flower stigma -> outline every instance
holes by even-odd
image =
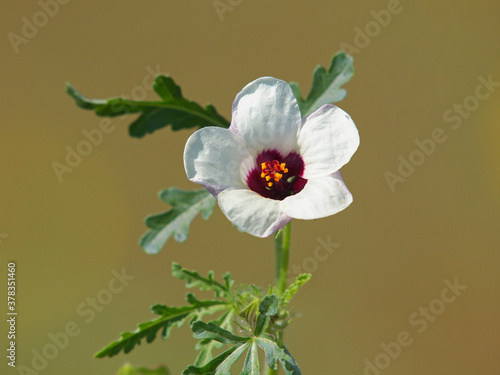
[[[267,184],[268,188],[273,186],[273,180],[275,182],[279,182],[283,176],[284,173],[288,173],[288,168],[286,168],[286,163],[281,163],[277,160],[273,160],[272,163],[268,161],[261,163],[261,170],[262,168],[261,178],[264,178],[268,182]]]
[[[304,163],[301,156],[296,152],[292,152],[285,156],[277,150],[273,149],[267,149],[260,152],[256,158],[256,164],[248,173],[246,177],[246,183],[249,189],[257,193],[263,197],[278,200],[282,200],[289,196],[299,193],[308,181],[302,177],[304,170]]]

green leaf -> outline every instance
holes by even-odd
[[[207,278],[200,276],[198,272],[194,271],[190,271],[182,267],[178,263],[173,262],[172,267],[172,272],[173,276],[186,282],[186,287],[190,288],[194,287],[198,287],[202,291],[213,291],[217,297],[229,294],[231,285],[226,280],[226,285],[221,284],[214,279],[214,273],[210,271]]]
[[[190,315],[191,321],[197,320],[203,316],[215,312],[219,311],[228,307],[228,303],[216,300],[205,300],[201,301],[195,298],[194,294],[188,293],[186,297],[187,302],[189,302],[191,306],[184,306],[192,308],[192,312]],[[152,312],[158,315],[166,315],[179,308],[174,308],[161,304],[156,304],[151,307]]]
[[[205,365],[212,360],[213,356],[212,350],[222,347],[223,344],[217,341],[210,339],[203,339],[197,343],[195,348],[200,351],[195,361],[194,365],[199,367]]]
[[[272,336],[267,334],[260,335],[262,336],[247,339],[246,343],[237,343],[232,347],[201,367],[197,367],[192,365],[182,372],[183,375],[231,375],[230,368],[247,348],[248,350],[243,369],[240,375],[259,375],[260,367],[258,356],[258,347],[264,351],[268,365],[271,369],[277,370],[280,362],[287,375],[302,375],[295,361],[285,349],[281,348]]]
[[[204,190],[184,191],[174,187],[170,188],[159,192],[159,197],[165,202],[171,205],[172,209],[164,213],[147,216],[145,222],[150,229],[139,239],[139,244],[148,254],[157,254],[172,235],[177,242],[185,242],[189,233],[189,225],[200,212],[203,219],[208,219],[213,211],[216,200],[208,191]]]
[[[289,303],[292,298],[298,291],[301,287],[309,281],[312,276],[312,275],[308,273],[304,273],[304,274],[299,275],[296,279],[287,289],[284,293],[283,298],[285,304]]]
[[[255,341],[260,348],[264,350],[266,358],[268,365],[271,369],[278,369],[278,360],[288,357],[284,351],[284,350],[280,348],[270,335],[264,334],[262,336],[255,338]]]
[[[202,366],[209,362],[213,357],[212,352],[214,348],[219,348],[223,345],[217,341],[210,339],[203,339],[196,345],[196,349],[200,351],[194,365],[197,366]],[[232,319],[234,314],[234,310],[230,310],[224,314],[218,319],[213,321],[213,322],[222,328],[227,330],[233,334],[232,323]]]
[[[281,343],[280,347],[282,347],[284,351],[288,356],[288,358],[286,359],[280,359],[280,361],[284,370],[287,375],[300,375],[302,374],[295,360],[290,353],[286,347]]]
[[[255,338],[255,341],[260,348],[264,350],[266,357],[268,365],[271,369],[278,370],[278,361],[280,362],[287,375],[301,375],[301,372],[296,362],[285,347],[281,344],[282,348],[275,340],[272,336],[267,334],[263,334],[262,336]]]
[[[237,361],[242,354],[248,347],[250,345],[250,341],[246,343],[241,345],[218,366],[215,375],[231,375],[230,367]]]
[[[183,97],[180,88],[171,77],[161,75],[156,77],[153,87],[162,100],[158,101],[137,101],[120,98],[98,99],[91,99],[87,98],[77,91],[74,87],[67,83],[67,92],[75,101],[78,106],[84,109],[93,110],[99,116],[113,117],[133,113],[141,113],[140,117],[130,125],[129,134],[134,137],[142,137],[146,134],[151,133],[170,124],[173,130],[187,129],[195,127],[199,128],[209,126],[229,127],[229,122],[217,112],[215,108],[209,104],[204,108],[198,104]]]
[[[191,328],[194,333],[194,337],[198,339],[210,339],[215,340],[222,343],[229,344],[234,344],[246,342],[251,339],[248,337],[243,337],[237,336],[227,330],[224,329],[212,322],[206,323],[202,321],[196,321],[192,324]]]
[[[260,314],[267,316],[273,316],[277,314],[278,310],[278,299],[276,295],[269,295],[262,298],[262,299],[259,306],[259,310]]]
[[[305,100],[302,97],[300,87],[297,82],[289,82],[294,94],[297,99],[303,118],[312,113],[323,105],[337,102],[345,98],[346,94],[346,90],[341,87],[348,82],[354,74],[353,61],[353,57],[346,54],[345,52],[341,51],[334,56],[327,72],[324,67],[318,65],[313,74],[313,80],[310,92]]]
[[[240,375],[260,375],[260,365],[258,357],[258,347],[255,341],[252,341],[251,347],[248,351],[245,361],[243,370]]]
[[[241,344],[242,343],[235,345],[215,358],[211,361],[202,367],[190,366],[182,372],[182,375],[227,375],[231,374],[230,368],[236,361],[250,344],[251,343],[247,343]]]
[[[228,344],[234,344],[234,346],[222,354],[206,363],[200,367],[195,367],[201,365],[189,366],[182,375],[207,374],[216,375],[214,374],[227,375],[231,374],[230,368],[246,349],[249,349],[245,359],[243,370],[240,375],[260,375],[260,364],[258,356],[258,347],[264,351],[268,365],[272,369],[277,370],[280,362],[287,375],[301,375],[301,372],[293,358],[281,342],[278,335],[275,337],[269,334],[255,331],[255,337],[239,337],[219,326],[220,320],[215,323],[214,322],[206,323],[202,321],[197,321],[192,324],[192,328],[195,338],[204,340],[204,345],[208,345],[208,340],[216,340],[221,343]],[[261,299],[258,309],[259,313],[259,317],[264,317],[268,319],[278,312],[278,299],[274,294]]]
[[[276,315],[278,311],[278,298],[274,295],[270,295],[263,297],[259,305],[259,314],[257,318],[256,326],[254,332],[257,337],[266,330],[270,322],[272,316]]]
[[[231,289],[234,284],[234,279],[230,273],[228,272],[223,276],[224,282],[225,280],[225,285],[227,290],[231,290]]]
[[[167,368],[162,366],[155,369],[149,369],[141,367],[134,367],[127,363],[119,369],[118,375],[170,375],[170,373],[167,369]]]
[[[162,330],[162,335],[163,339],[167,339],[171,330],[174,326],[181,327],[186,320],[198,319],[205,315],[214,313],[222,310],[227,309],[227,304],[220,301],[201,301],[202,305],[175,307],[168,307],[164,305],[154,305],[151,310],[157,314],[161,314],[160,317],[150,321],[138,324],[138,328],[135,331],[122,333],[119,339],[111,343],[100,351],[95,354],[95,358],[111,357],[121,352],[127,353],[131,351],[135,346],[140,344],[144,337],[148,343],[154,341],[157,335],[158,331]]]

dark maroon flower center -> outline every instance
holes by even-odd
[[[294,152],[290,153],[285,158],[278,150],[264,150],[256,157],[257,167],[251,170],[247,176],[247,186],[253,191],[264,197],[276,200],[282,200],[291,195],[296,194],[302,190],[307,182],[307,180],[301,177],[304,171],[304,163],[300,155]]]

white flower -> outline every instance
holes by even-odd
[[[250,83],[236,96],[232,109],[232,120],[229,128],[207,127],[198,130],[188,139],[184,153],[184,163],[187,176],[190,180],[203,186],[217,198],[220,208],[230,221],[242,230],[258,237],[267,237],[283,227],[292,219],[316,219],[332,215],[346,208],[353,200],[338,170],[349,161],[359,145],[359,135],[354,123],[346,113],[334,105],[325,105],[307,117],[301,118],[299,107],[290,87],[286,82],[270,77],[262,77]]]

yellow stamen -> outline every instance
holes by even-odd
[[[261,163],[261,167],[262,171],[261,174],[261,178],[265,179],[267,183],[268,187],[272,187],[273,185],[272,179],[274,182],[278,182],[283,178],[284,173],[288,173],[288,168],[286,168],[286,163],[279,163],[274,159],[272,163],[268,161]]]

